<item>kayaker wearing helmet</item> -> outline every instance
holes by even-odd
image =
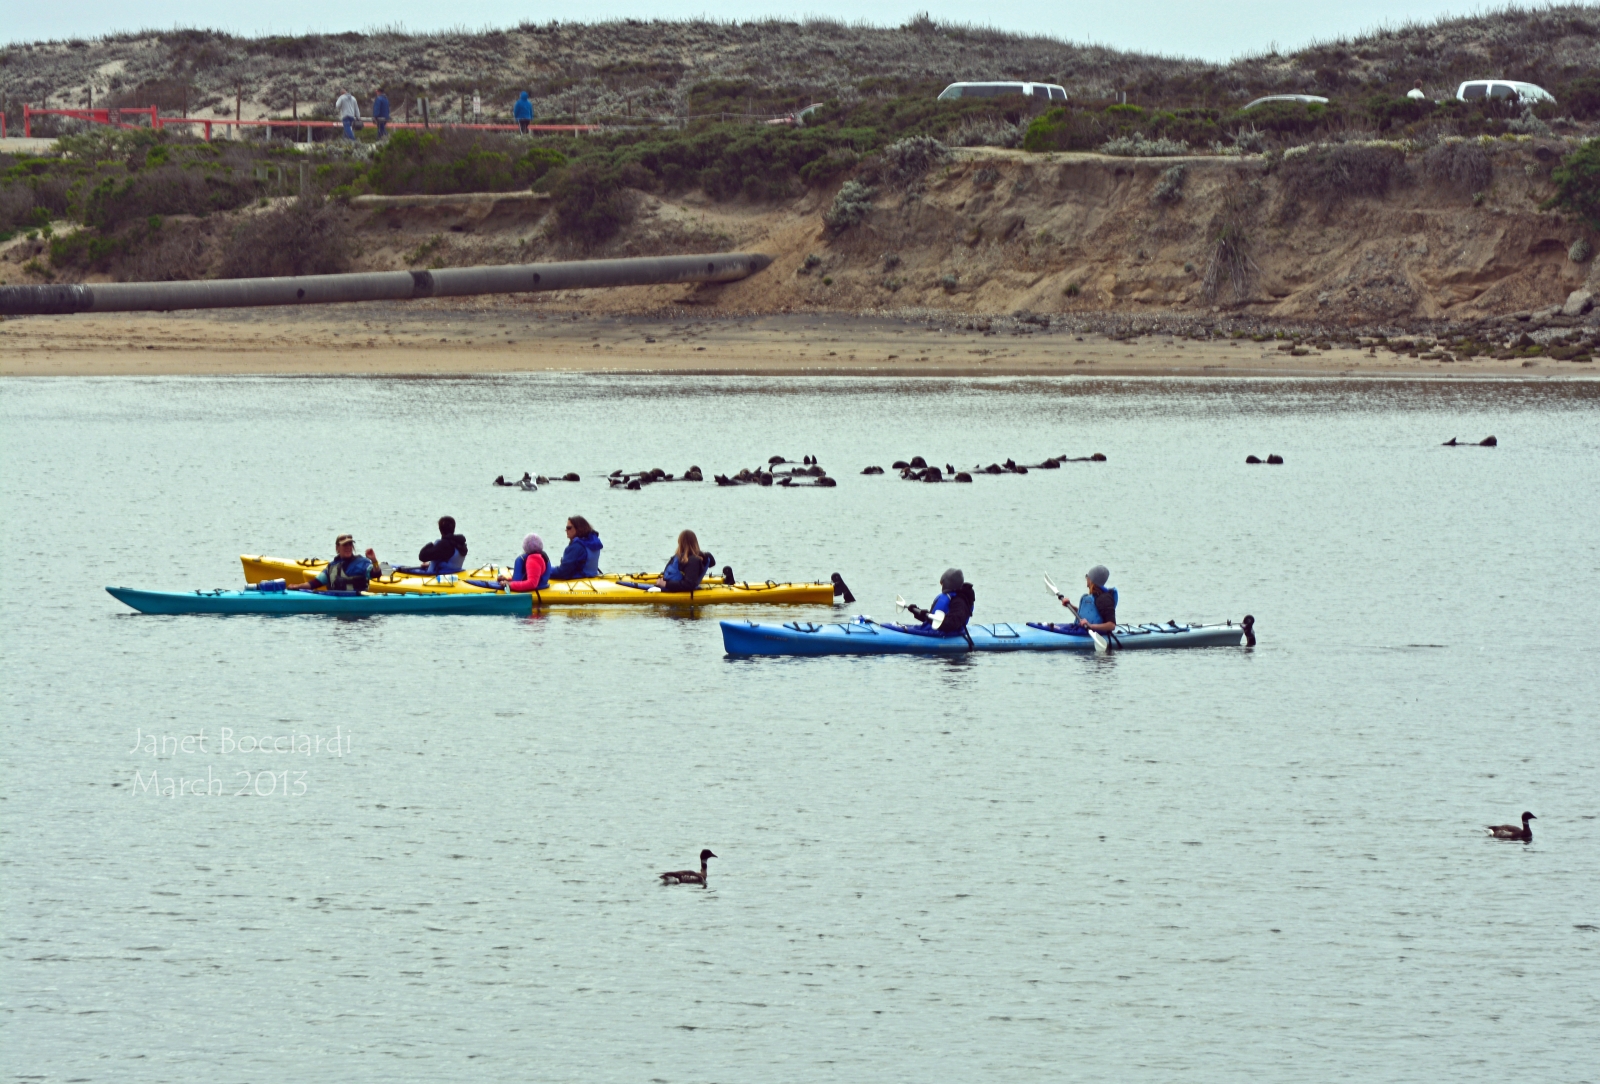
[[[498,582],[505,584],[511,592],[525,593],[547,589],[549,585],[550,567],[541,539],[537,534],[529,533],[522,542],[522,554],[516,559],[511,578],[503,575],[497,577]]]
[[[452,516],[443,516],[437,521],[441,537],[437,541],[426,544],[419,553],[419,561],[424,572],[435,575],[458,572],[463,568],[468,549],[465,537],[456,532],[456,522]]]
[[[381,575],[380,563],[372,548],[365,550],[365,556],[359,556],[355,553],[353,535],[341,533],[336,540],[337,554],[323,570],[306,582],[311,590],[322,590],[360,592],[366,591],[371,579]]]
[[[567,521],[565,528],[569,541],[562,555],[560,564],[548,577],[553,580],[568,580],[593,577],[599,575],[599,554],[603,546],[598,534],[583,516],[571,516]]]
[[[942,635],[953,636],[964,634],[975,607],[975,595],[972,585],[965,582],[963,574],[959,569],[949,568],[940,577],[941,593],[935,600],[930,611],[913,604],[906,608],[923,624]]]
[[[714,563],[714,558],[701,550],[695,532],[686,529],[679,534],[675,553],[663,571],[658,590],[666,592],[692,592],[698,589],[707,571]]]
[[[1109,579],[1109,571],[1104,565],[1096,565],[1085,575],[1087,592],[1082,596],[1077,606],[1073,608],[1071,602],[1063,598],[1062,605],[1074,609],[1078,619],[1078,624],[1090,630],[1104,634],[1109,634],[1115,631],[1118,594],[1115,588],[1107,589],[1106,585]]]

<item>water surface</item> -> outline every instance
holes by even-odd
[[[1600,787],[1592,617],[1600,608],[1600,385],[1421,381],[720,379],[557,375],[444,379],[11,380],[1,385],[3,572],[3,1066],[12,1077],[47,1080],[1039,1080],[1594,1080],[1600,1041]],[[366,620],[139,617],[104,595],[105,583],[174,589],[237,585],[239,552],[324,556],[345,529],[389,560],[410,559],[445,512],[456,515],[476,557],[508,561],[529,529],[554,542],[572,512],[599,526],[608,570],[660,567],[685,525],[742,576],[810,579],[843,572],[865,613],[890,619],[897,591],[927,604],[948,564],[976,583],[980,619],[1048,619],[1061,613],[1042,586],[1108,564],[1127,620],[1258,618],[1258,648],[1123,656],[727,660],[712,611]],[[620,493],[600,481],[613,468],[731,472],[775,454],[820,456],[839,488],[793,491],[674,484]],[[855,473],[916,454],[956,466],[1100,451],[1109,461],[938,487]],[[658,888],[654,872],[690,865],[702,845],[716,850],[709,891]],[[204,731],[210,750],[149,757],[135,739]],[[1479,828],[1535,811],[1532,846],[1487,842]],[[162,798],[135,781],[207,777],[225,794]],[[525,471],[584,475],[530,495],[486,484]],[[322,738],[321,756],[239,751],[239,740]],[[805,609],[752,612],[757,619],[819,618]],[[1499,448],[1439,448],[1495,433]],[[1285,467],[1244,466],[1275,451]]]

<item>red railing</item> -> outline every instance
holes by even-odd
[[[34,116],[57,116],[127,129],[143,126],[123,122],[123,116],[148,117],[150,127],[160,130],[170,126],[202,125],[204,140],[211,141],[213,127],[254,128],[298,128],[341,129],[343,122],[311,120],[251,120],[220,118],[178,117],[162,117],[155,106],[127,109],[39,109],[23,104],[24,134],[31,138],[31,121]],[[391,122],[387,127],[398,129],[422,129],[432,127],[446,127],[490,131],[521,131],[519,124],[441,123]],[[530,125],[529,132],[581,134],[597,130],[599,125],[548,125]],[[4,137],[3,114],[0,114],[0,138]]]

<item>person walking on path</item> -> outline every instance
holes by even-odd
[[[354,133],[354,124],[359,115],[359,109],[356,99],[345,89],[336,101],[336,110],[343,127],[344,138],[353,142],[357,139]]]
[[[518,123],[522,134],[528,134],[530,124],[534,118],[534,112],[528,91],[522,91],[519,98],[513,108],[513,116]]]
[[[1414,100],[1426,100],[1426,95],[1422,87],[1422,83],[1419,79],[1410,91],[1407,92],[1407,98]]]
[[[377,92],[373,102],[371,113],[379,140],[385,138],[387,125],[391,117],[391,110],[389,100],[381,87]]]

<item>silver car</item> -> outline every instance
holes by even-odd
[[[938,100],[993,98],[1016,95],[1031,98],[1037,101],[1065,102],[1069,99],[1064,88],[1058,85],[1029,82],[996,81],[992,82],[953,82],[939,94]]]
[[[1515,102],[1546,102],[1553,103],[1557,100],[1548,92],[1538,85],[1526,82],[1501,79],[1479,79],[1462,82],[1457,89],[1456,98],[1465,101],[1478,101],[1485,100]]]

